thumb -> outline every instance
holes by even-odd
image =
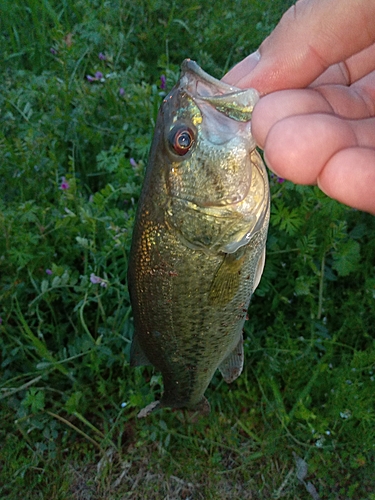
[[[258,55],[253,54],[238,64],[222,80],[241,88],[255,87],[262,95],[277,90],[291,88],[301,88],[307,86],[312,82],[331,65],[345,60],[352,55],[371,45],[375,40],[375,2],[367,0],[300,0],[286,12],[273,32],[261,45],[259,49],[260,59]],[[260,61],[255,66],[256,59]]]

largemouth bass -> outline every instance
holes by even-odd
[[[240,376],[243,365],[243,328],[251,296],[260,281],[265,259],[265,248],[269,217],[269,189],[266,171],[251,134],[251,113],[259,95],[252,89],[242,90],[228,85],[208,75],[194,61],[186,60],[182,64],[180,80],[161,104],[135,222],[128,274],[135,329],[131,350],[131,365],[153,364],[163,375],[164,391],[160,401],[152,403],[139,413],[139,417],[145,416],[158,406],[196,410],[209,413],[209,404],[204,394],[217,368],[228,383]]]

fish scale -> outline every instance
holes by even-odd
[[[131,365],[151,364],[162,373],[164,390],[161,400],[153,403],[139,413],[143,417],[158,407],[186,408],[207,413],[210,408],[204,394],[218,367],[226,381],[231,382],[241,373],[243,362],[242,332],[251,296],[259,281],[263,268],[269,213],[269,189],[265,168],[250,135],[250,121],[252,108],[258,96],[250,89],[247,94],[214,79],[189,60],[183,63],[180,80],[165,99],[160,110],[136,217],[129,261],[128,277],[135,329],[131,353]],[[202,183],[202,168],[205,175]]]

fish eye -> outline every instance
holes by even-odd
[[[175,153],[176,153],[180,156],[184,156],[188,152],[192,146],[194,142],[194,133],[190,128],[183,126],[173,128],[168,135],[168,141],[170,145],[173,149]]]

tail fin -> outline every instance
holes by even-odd
[[[199,403],[192,407],[187,408],[187,410],[190,414],[194,414],[198,413],[204,416],[209,415],[210,411],[210,404],[208,400],[203,396]],[[161,401],[154,401],[148,405],[139,412],[137,416],[138,419],[144,418],[150,415],[155,410],[164,406]],[[182,409],[184,407],[179,407]]]
[[[142,418],[146,417],[156,409],[160,406],[160,401],[155,401],[151,403],[144,408],[138,413],[137,418]]]

